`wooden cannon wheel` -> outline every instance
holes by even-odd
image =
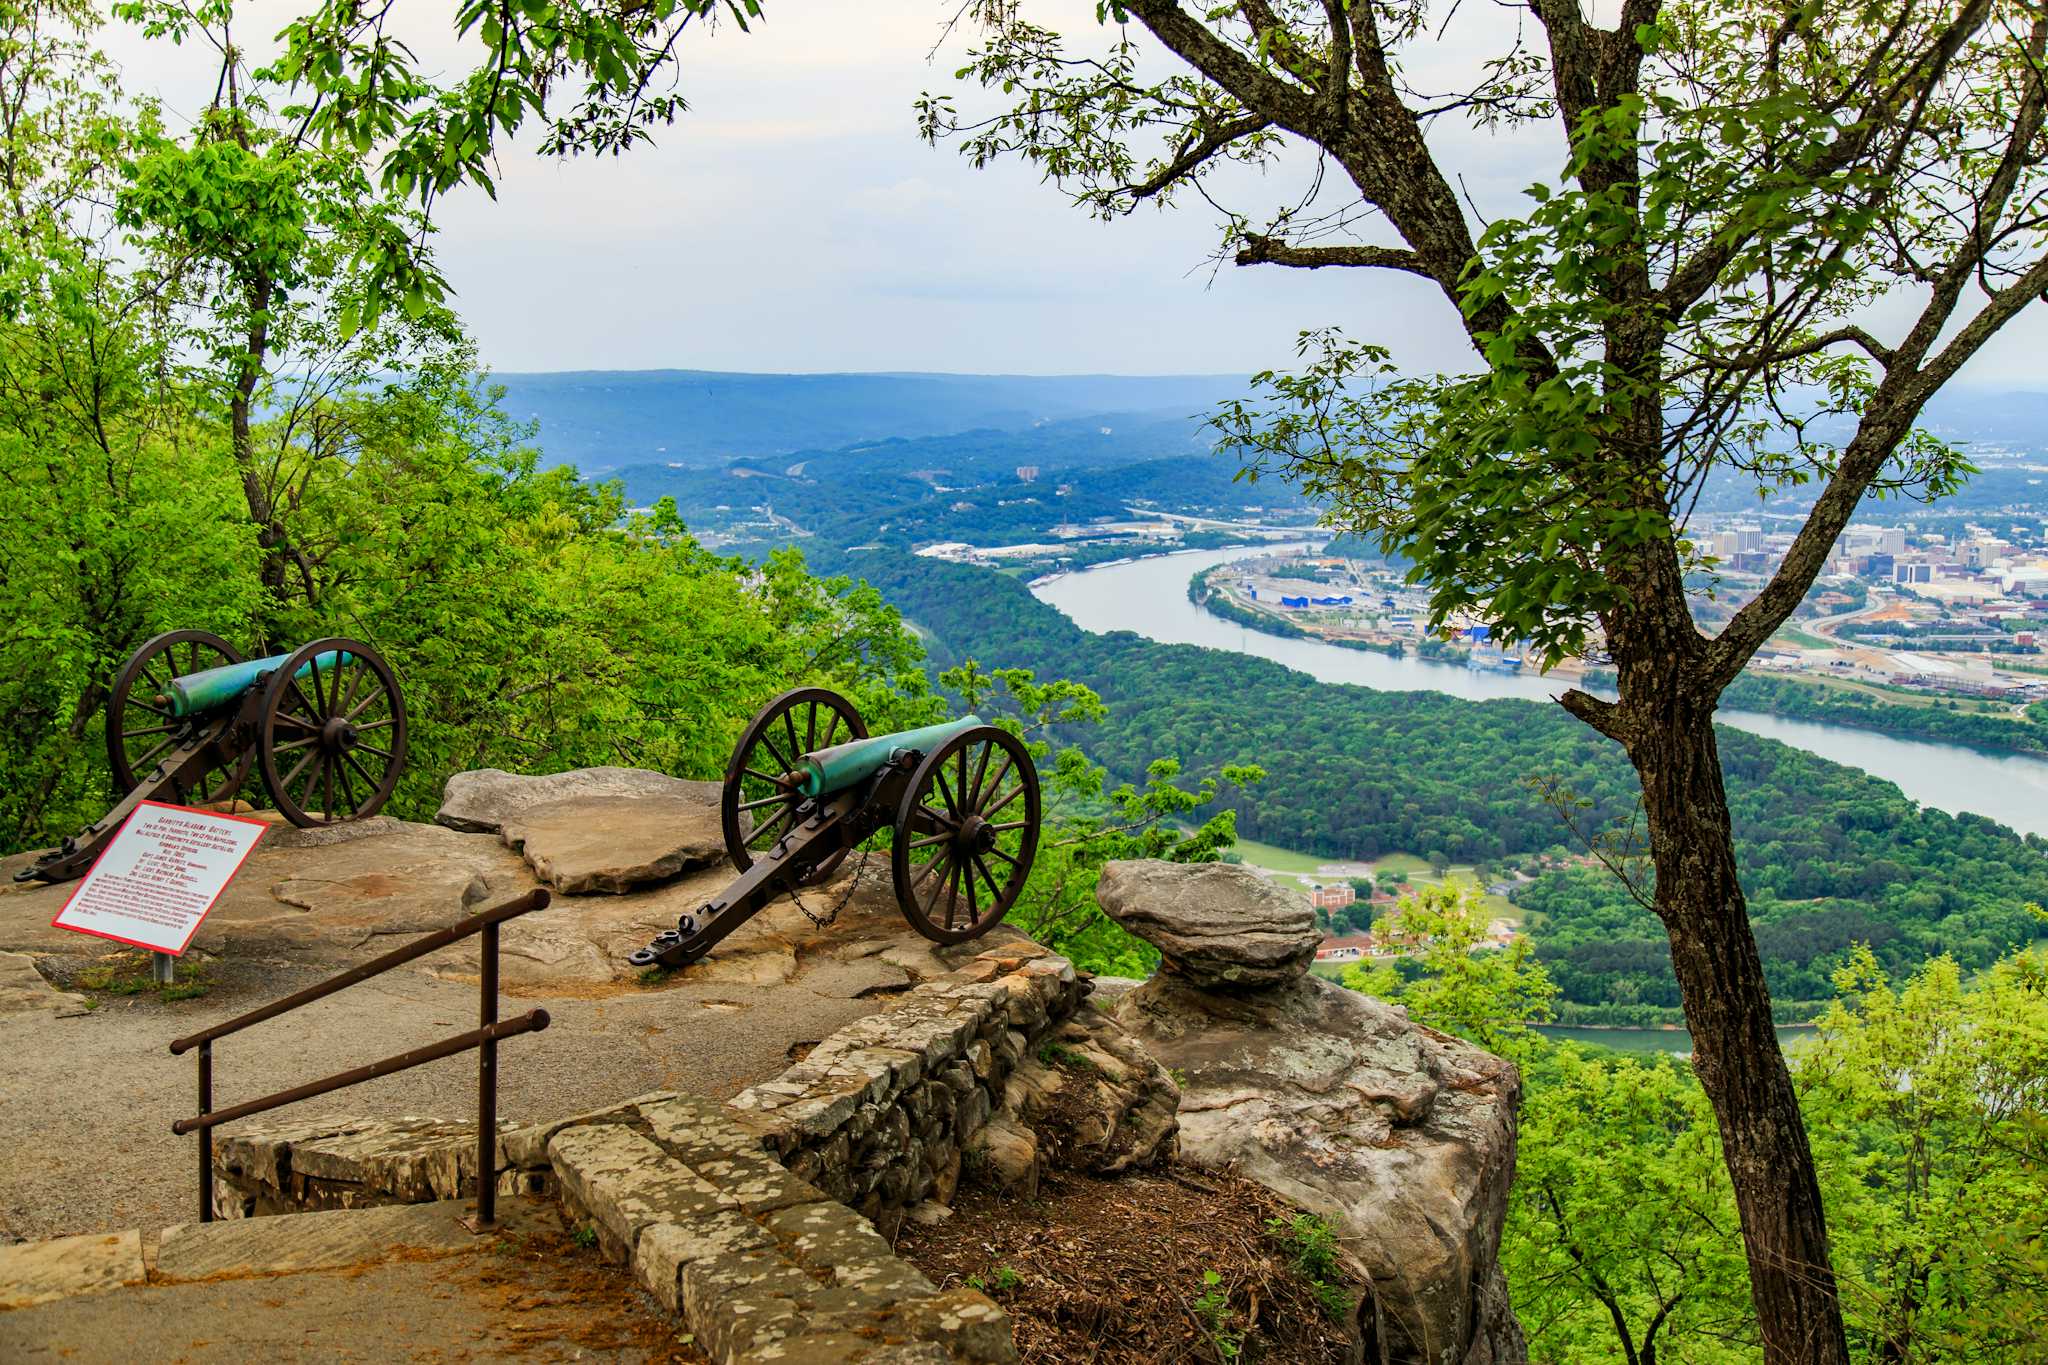
[[[795,827],[796,810],[802,801],[799,760],[805,753],[868,737],[868,730],[856,706],[838,693],[820,687],[801,687],[779,694],[754,717],[737,742],[724,779],[720,811],[725,846],[736,871],[742,871]],[[829,876],[846,856],[843,847],[822,861],[798,882],[810,886]]]
[[[277,809],[297,826],[325,825],[371,816],[389,800],[403,770],[407,741],[407,720],[402,694],[389,664],[370,646],[347,638],[329,638],[303,645],[268,679],[255,749],[265,785]]]
[[[1039,787],[1033,762],[1023,743],[1008,732],[989,725],[963,731],[924,757],[913,774],[899,806],[892,842],[892,868],[896,893],[909,923],[925,937],[946,944],[960,943],[986,932],[1008,912],[1023,888],[1035,856],[1041,815]]]
[[[129,658],[115,677],[107,705],[106,736],[111,773],[119,795],[133,791],[177,744],[188,723],[174,716],[167,702],[161,701],[174,677],[243,662],[243,656],[225,640],[204,630],[175,630],[149,639]],[[254,758],[245,746],[235,745],[232,754],[216,745],[216,757],[197,784],[180,792],[181,800],[202,805],[227,801],[235,796],[245,782]]]

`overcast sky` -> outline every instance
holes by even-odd
[[[502,161],[497,201],[465,190],[437,207],[439,259],[488,364],[499,371],[680,368],[767,371],[894,370],[1035,373],[1246,372],[1287,363],[1301,328],[1332,324],[1393,347],[1400,362],[1417,369],[1462,368],[1469,356],[1446,302],[1423,281],[1384,272],[1213,267],[1214,215],[1199,201],[1100,224],[1017,163],[976,171],[950,147],[929,148],[917,139],[911,103],[922,89],[952,89],[964,111],[988,105],[978,90],[951,80],[965,53],[958,39],[928,62],[927,54],[957,0],[768,1],[769,18],[747,34],[729,28],[686,41],[682,83],[693,112],[626,157],[556,162],[515,150]],[[1508,137],[1456,129],[1435,138],[1477,204],[1497,212],[1556,161],[1547,133]],[[159,90],[175,111],[190,115],[214,88],[206,53],[165,51],[117,25],[102,35],[133,88]],[[2048,320],[2038,316],[1973,366],[1972,381],[2003,387],[2043,387],[2037,357],[2048,343]],[[1434,58],[1451,65],[1498,41],[1507,10],[1475,5]],[[407,29],[426,58],[453,60],[443,0],[400,0],[414,9]],[[1093,0],[1025,0],[1069,32],[1092,27]],[[1245,206],[1262,213],[1298,182],[1285,172],[1268,182],[1240,181]],[[275,30],[296,5],[262,0],[243,42]]]

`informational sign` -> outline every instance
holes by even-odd
[[[133,811],[51,924],[174,956],[182,952],[268,826],[260,820],[145,800]]]

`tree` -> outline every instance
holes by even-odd
[[[1376,940],[1410,945],[1413,971],[1406,974],[1387,962],[1346,968],[1342,981],[1347,987],[1404,1004],[1418,1020],[1454,1033],[1488,1049],[1513,1058],[1525,1053],[1535,1036],[1528,1025],[1549,1019],[1556,989],[1521,937],[1505,950],[1482,950],[1485,912],[1467,886],[1427,886],[1399,903],[1396,910],[1373,924]]]
[[[121,188],[119,168],[154,132],[155,108],[122,98],[111,66],[84,41],[94,15],[68,0],[0,0],[0,278],[0,482],[8,510],[0,553],[0,847],[10,847],[51,822],[67,823],[100,797],[99,716],[113,672],[166,614],[238,626],[256,606],[241,574],[253,548],[218,480],[225,462],[205,445],[166,377],[171,361],[160,332],[149,325],[149,299],[118,266],[119,242],[104,207]]]
[[[212,36],[220,50],[222,94],[184,135],[169,134],[154,104],[125,95],[89,42],[94,14],[68,0],[0,3],[0,297],[0,481],[11,507],[0,536],[0,852],[49,842],[106,809],[109,772],[100,721],[111,676],[138,644],[160,630],[201,626],[242,644],[350,633],[373,641],[399,674],[412,712],[410,761],[389,810],[417,818],[431,813],[450,772],[491,765],[539,772],[616,762],[704,778],[721,772],[734,734],[761,702],[801,678],[845,691],[880,730],[934,710],[919,640],[874,589],[812,574],[794,549],[755,565],[713,554],[692,538],[669,500],[630,514],[619,486],[584,482],[572,468],[542,468],[531,431],[501,413],[455,318],[425,303],[365,322],[353,245],[419,219],[371,190],[361,153],[277,131],[226,34],[227,11],[208,6],[162,19]]]
[[[119,8],[153,36],[212,45],[219,61],[215,95],[184,136],[145,127],[124,167],[116,214],[147,263],[136,279],[189,386],[219,411],[263,557],[263,641],[283,641],[282,618],[289,602],[323,610],[333,540],[307,506],[330,465],[352,461],[368,435],[357,423],[376,411],[350,399],[382,377],[474,361],[455,316],[437,302],[445,293],[428,251],[425,215],[375,185],[359,146],[322,144],[306,117],[280,119],[270,108],[276,91],[250,65],[234,34],[232,5],[128,0]],[[399,309],[383,310],[370,302],[381,280],[364,262],[394,242],[404,243],[410,284]]]
[[[1796,1078],[1815,1127],[1824,1188],[1834,1218],[1853,1342],[1873,1359],[1900,1361],[2044,1361],[2048,1356],[2039,1310],[2048,1294],[2048,998],[2048,956],[2038,950],[2013,954],[1969,982],[1949,957],[1932,958],[1900,985],[1890,981],[1868,949],[1857,949],[1835,976],[1838,997],[1820,1021],[1818,1042],[1802,1058]]]
[[[1839,5],[1625,1],[1611,29],[1568,0],[1533,0],[1531,28],[1500,26],[1492,53],[1465,87],[1433,95],[1416,82],[1451,16],[1412,2],[1249,0],[1189,11],[1173,0],[1105,3],[1108,50],[1081,54],[1010,0],[969,5],[982,37],[961,74],[1002,92],[1007,108],[966,120],[943,94],[921,103],[926,134],[959,137],[976,163],[1020,156],[1103,217],[1196,196],[1222,207],[1222,253],[1242,265],[1394,271],[1432,285],[1471,343],[1476,367],[1463,375],[1401,376],[1385,349],[1320,329],[1303,335],[1301,371],[1261,375],[1259,395],[1223,409],[1217,427],[1253,471],[1284,475],[1329,504],[1331,521],[1411,559],[1438,623],[1469,608],[1553,661],[1596,646],[1615,663],[1619,700],[1569,690],[1562,705],[1625,750],[1640,780],[1654,885],[1641,891],[1664,925],[1738,1203],[1766,1359],[1839,1362],[1847,1352],[1819,1187],[1791,1079],[1771,1029],[1770,1003],[1736,862],[1712,718],[1722,692],[1803,599],[1865,496],[1953,490],[1968,466],[1913,426],[1928,399],[2048,286],[2041,231],[2048,10],[2017,0],[1858,0]],[[1695,623],[1684,579],[1713,564],[1687,536],[1689,513],[1707,481],[1732,477],[1766,493],[1812,482],[1820,491],[1775,576],[1712,636]],[[1438,133],[1461,122],[1495,129],[1543,122],[1554,129],[1560,174],[1530,188],[1526,208],[1478,227]],[[1275,167],[1298,149],[1336,184],[1254,216],[1229,196],[1267,180],[1229,174],[1231,166]],[[1177,62],[1157,76],[1131,22]]]
[[[1734,1208],[1709,1106],[1694,1079],[1668,1056],[1645,1059],[1538,1045],[1518,1055],[1528,1089],[1517,1135],[1517,1171],[1502,1248],[1503,1261],[1534,1359],[1563,1362],[1617,1360],[1629,1365],[1655,1365],[1659,1359],[1735,1362],[1755,1358]]]

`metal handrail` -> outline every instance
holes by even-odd
[[[497,1019],[499,926],[506,921],[548,906],[549,892],[537,888],[513,900],[422,936],[405,946],[231,1020],[173,1041],[168,1047],[175,1056],[197,1047],[199,1114],[172,1123],[173,1134],[199,1133],[201,1222],[214,1220],[212,1129],[219,1124],[277,1108],[474,1049],[479,1051],[478,1109],[478,1227],[490,1226],[495,1220],[496,1046],[501,1039],[546,1029],[551,1021],[547,1010],[537,1008],[507,1021]],[[212,1109],[212,1042],[319,1000],[406,963],[479,933],[484,937],[480,957],[480,1028],[404,1053],[221,1110]]]

